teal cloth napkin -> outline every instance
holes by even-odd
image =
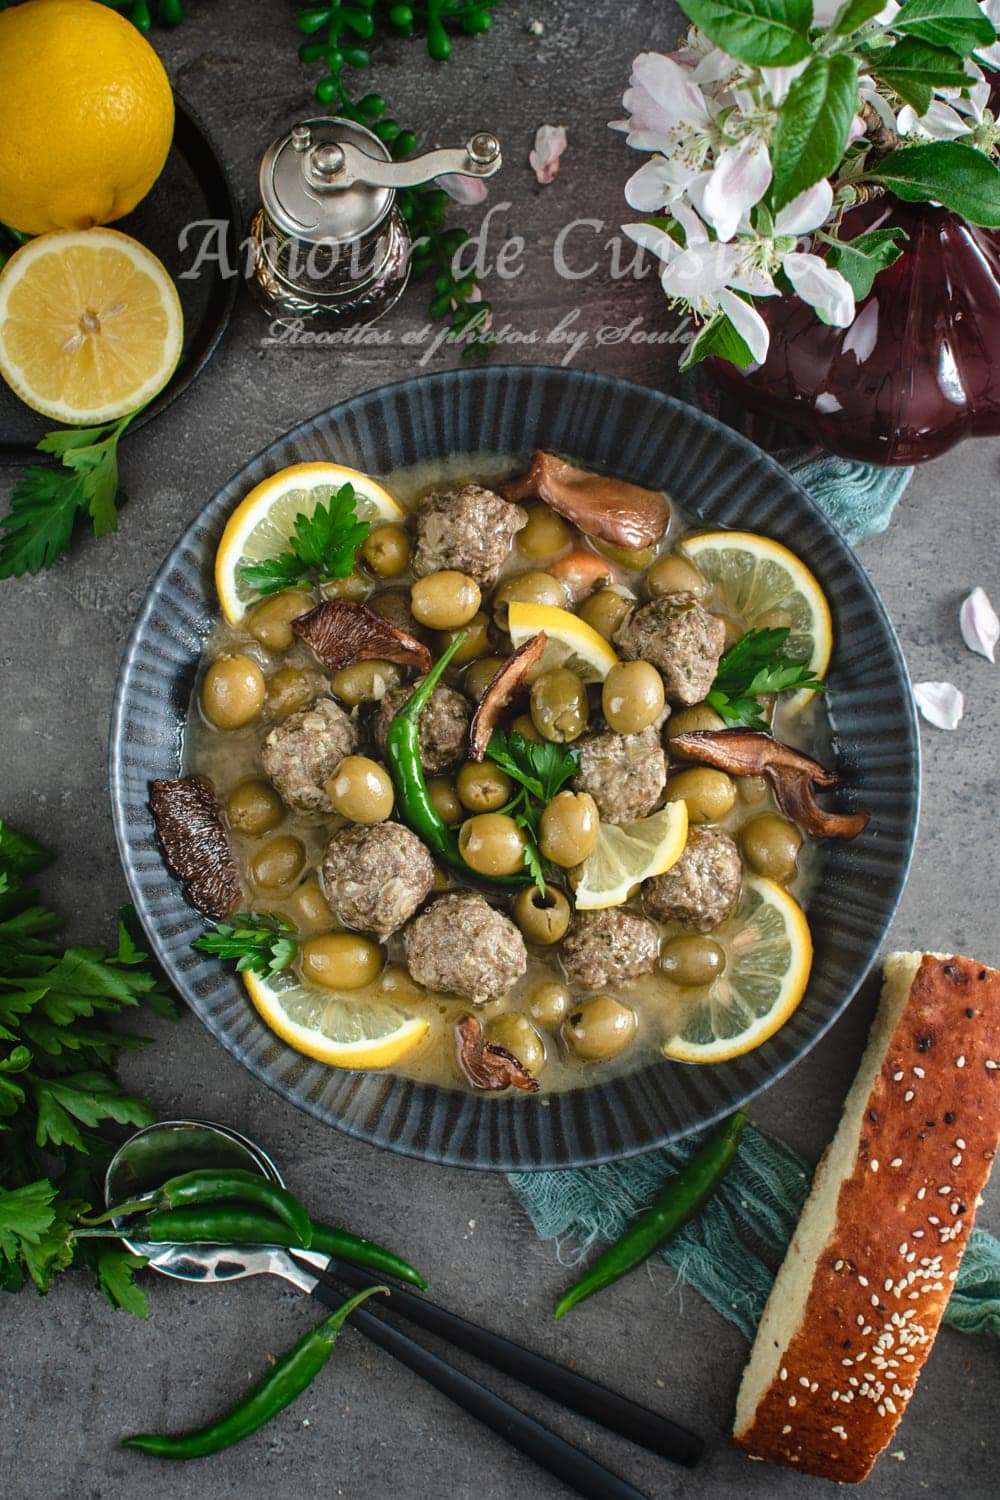
[[[812,1177],[807,1164],[779,1140],[749,1126],[744,1131],[736,1163],[700,1216],[659,1253],[666,1262],[752,1341],[776,1271],[793,1232]],[[695,1152],[704,1138],[699,1135],[627,1161],[583,1169],[510,1174],[508,1179],[540,1237],[557,1241],[564,1256],[570,1243],[577,1261],[594,1245],[612,1242]],[[797,454],[785,458],[790,471],[851,542],[887,528],[894,507],[908,484],[913,469],[878,468],[839,458]],[[1000,1241],[978,1228],[971,1234],[944,1320],[962,1332],[1000,1334]]]

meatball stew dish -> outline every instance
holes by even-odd
[[[495,1093],[579,1088],[660,1056],[705,1066],[755,1048],[786,1021],[806,991],[812,950],[804,909],[822,838],[852,838],[866,822],[822,807],[816,797],[833,787],[821,681],[832,649],[829,612],[817,581],[788,549],[753,533],[692,531],[672,498],[537,451],[526,474],[496,456],[464,456],[374,479],[330,463],[299,464],[262,481],[233,513],[218,549],[215,574],[222,614],[204,650],[185,734],[183,777],[154,782],[150,801],[167,865],[212,924],[196,946],[236,964],[262,1017],[291,1047],[336,1067],[392,1069],[440,1086]]]

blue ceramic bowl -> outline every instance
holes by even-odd
[[[497,367],[429,375],[358,396],[308,421],[261,452],[214,497],[173,548],[149,591],[123,656],[115,701],[110,746],[110,783],[117,838],[132,896],[155,953],[192,1009],[230,1052],[281,1096],[350,1135],[428,1160],[491,1169],[534,1169],[589,1164],[642,1152],[708,1124],[777,1080],[811,1048],[850,1002],[876,955],[903,888],[915,836],[919,796],[919,749],[912,699],[899,645],[881,602],[852,551],[786,472],[758,449],[703,413],[676,400],[620,380],[553,368]],[[670,493],[706,526],[755,530],[789,545],[817,576],[832,606],[836,645],[828,680],[837,767],[843,779],[837,805],[871,812],[869,826],[857,840],[825,845],[820,880],[808,907],[816,958],[806,997],[788,1023],[759,1049],[728,1063],[698,1067],[657,1061],[606,1084],[547,1096],[483,1096],[420,1084],[391,1074],[341,1071],[302,1058],[263,1025],[234,972],[190,947],[205,925],[163,867],[148,808],[149,782],[178,774],[181,733],[198,659],[216,610],[211,567],[226,517],[254,484],[281,468],[299,461],[333,459],[376,474],[427,459],[477,450],[528,456],[537,445]]]

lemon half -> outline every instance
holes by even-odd
[[[265,1023],[292,1048],[329,1066],[366,1070],[393,1067],[415,1049],[427,1034],[430,1023],[422,1017],[409,1015],[392,1003],[381,1000],[348,999],[319,987],[304,985],[288,972],[263,977],[245,971],[242,976],[252,1001]]]
[[[655,814],[621,825],[601,823],[596,847],[580,867],[575,893],[575,905],[578,910],[597,910],[624,904],[636,883],[666,873],[678,860],[685,846],[688,832],[688,815],[686,803],[678,801],[669,804]]]
[[[585,682],[602,682],[618,659],[608,642],[592,627],[570,611],[555,606],[513,601],[509,605],[509,630],[514,647],[519,647],[540,631],[544,631],[548,638],[543,655],[536,670],[538,674],[559,667],[571,669]]]
[[[711,935],[727,952],[727,964],[723,974],[712,982],[703,999],[693,1000],[685,1007],[679,1031],[663,1045],[665,1055],[675,1060],[693,1063],[714,1063],[741,1056],[762,1044],[788,1020],[804,996],[811,970],[813,950],[809,928],[802,909],[781,886],[760,877],[745,875],[741,897],[734,915]]]
[[[310,517],[318,504],[328,504],[332,494],[349,482],[355,489],[355,511],[361,520],[403,522],[407,515],[390,493],[361,471],[331,462],[306,462],[287,467],[256,485],[231,515],[217,549],[215,564],[215,584],[224,616],[229,624],[237,624],[251,605],[259,601],[255,590],[243,580],[240,570],[243,563],[260,562],[286,552],[298,513]]]

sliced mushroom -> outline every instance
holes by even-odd
[[[356,662],[375,659],[413,667],[424,674],[431,669],[432,658],[426,646],[363,603],[329,599],[322,602],[307,614],[291,622],[294,633],[309,645],[321,661],[334,670],[339,670]]]
[[[521,500],[536,496],[574,523],[584,534],[604,540],[627,550],[638,551],[658,541],[666,531],[671,517],[670,503],[664,494],[615,478],[579,468],[556,456],[536,449],[528,474],[504,485],[507,500]]]
[[[242,889],[236,864],[230,850],[211,782],[199,775],[172,779],[158,778],[151,784],[150,805],[167,868],[173,876],[184,883],[186,899],[204,914],[217,919],[228,915],[241,901]]]
[[[458,1065],[464,1076],[474,1088],[485,1091],[500,1091],[510,1086],[529,1092],[538,1092],[539,1084],[513,1054],[499,1044],[485,1041],[481,1022],[471,1015],[465,1015],[456,1024],[455,1031]]]
[[[671,743],[703,762],[734,775],[763,775],[768,778],[781,811],[808,833],[817,837],[854,838],[866,827],[870,815],[865,813],[850,815],[828,812],[817,803],[812,787],[830,788],[838,785],[838,777],[808,756],[761,731],[740,729],[716,731],[693,731],[675,736]]]
[[[473,715],[470,726],[468,756],[471,761],[480,762],[484,759],[491,735],[499,717],[510,702],[526,684],[527,675],[540,659],[548,638],[545,632],[541,631],[527,641],[503,662],[487,686]]]

